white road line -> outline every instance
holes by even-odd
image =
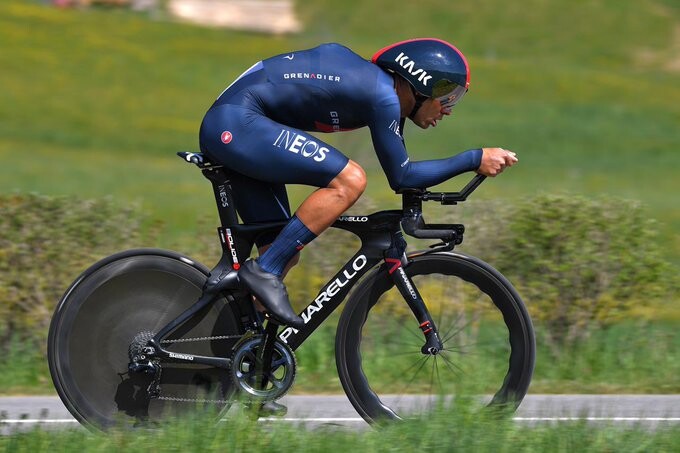
[[[357,417],[312,417],[308,418],[298,417],[285,417],[283,418],[271,417],[259,419],[262,421],[277,421],[300,422],[320,422],[324,423],[341,422],[365,422],[363,418]]]
[[[45,424],[68,423],[79,423],[74,419],[4,419],[0,421],[0,427],[4,424]]]
[[[622,422],[627,421],[634,422],[638,421],[645,422],[659,421],[680,422],[680,417],[513,417],[513,421],[602,421],[607,421]],[[273,421],[306,422],[363,422],[364,420],[358,417],[350,418],[298,418],[292,417],[278,418],[270,417],[261,419],[259,421]]]
[[[629,421],[633,422],[640,421],[661,421],[680,422],[680,417],[514,417],[513,420],[518,421]]]
[[[680,422],[680,417],[513,417],[514,421],[526,422],[541,421],[600,421],[623,422]],[[363,418],[355,417],[312,417],[308,418],[300,417],[293,417],[277,418],[271,417],[260,419],[260,421],[313,422],[323,423],[344,422],[364,422]],[[43,424],[78,423],[76,419],[5,419],[0,421],[0,425]],[[227,420],[221,420],[226,422]]]

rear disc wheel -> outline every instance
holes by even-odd
[[[59,304],[51,323],[48,344],[48,358],[51,374],[59,396],[74,417],[87,426],[101,429],[120,424],[133,426],[201,407],[219,414],[228,408],[233,389],[228,370],[196,364],[162,362],[161,383],[161,399],[150,398],[147,391],[154,374],[128,371],[129,353],[140,348],[133,342],[158,331],[197,301],[209,271],[202,266],[173,252],[157,250],[135,250],[112,256],[92,266],[68,290]],[[173,352],[197,355],[228,357],[240,334],[238,325],[225,299],[219,299],[174,331],[167,339],[174,340],[204,338],[198,341],[166,343],[162,347]]]

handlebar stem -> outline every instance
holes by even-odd
[[[427,225],[422,216],[422,201],[437,201],[444,205],[454,205],[465,200],[487,177],[482,175],[477,175],[459,192],[431,192],[420,189],[407,189],[402,192],[402,207],[403,211],[402,226],[405,233],[417,238],[428,239],[440,239],[446,243],[461,244],[463,237],[464,225],[445,225],[435,224]]]

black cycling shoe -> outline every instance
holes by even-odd
[[[304,321],[292,309],[285,286],[279,277],[271,273],[262,270],[259,265],[255,260],[247,260],[241,267],[238,273],[239,279],[252,293],[259,300],[276,322],[299,329],[304,326]]]

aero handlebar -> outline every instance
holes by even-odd
[[[483,175],[477,175],[459,192],[432,192],[421,190],[406,190],[402,192],[403,206],[402,228],[407,235],[423,239],[440,239],[445,242],[460,244],[463,238],[464,226],[457,224],[426,224],[422,214],[422,201],[437,201],[444,205],[454,205],[465,200],[487,177]]]

